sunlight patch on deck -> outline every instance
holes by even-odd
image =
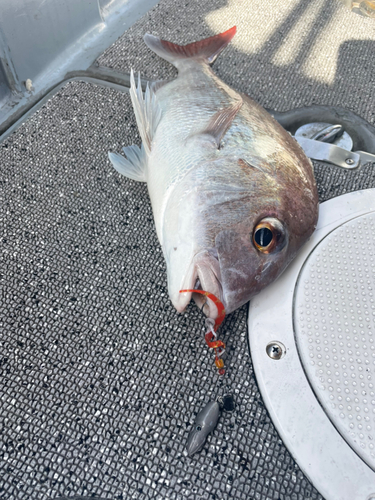
[[[298,64],[300,73],[320,83],[332,85],[335,81],[339,52],[344,43],[353,39],[353,31],[348,32],[348,15],[355,31],[357,40],[373,40],[375,36],[375,20],[364,18],[349,12],[342,3],[337,1],[327,2],[323,0],[317,0],[309,4],[285,3],[278,4],[276,9],[271,11],[261,0],[247,3],[247,9],[240,8],[244,3],[240,0],[230,0],[225,7],[211,12],[206,17],[206,21],[214,33],[222,31],[233,25],[237,25],[237,33],[231,44],[235,49],[248,54],[258,54],[262,57],[266,56],[265,61],[279,67],[286,67]],[[282,34],[282,42],[276,49],[272,49],[272,37]]]
[[[244,2],[240,0],[229,0],[226,6],[208,13],[205,20],[215,34],[225,30],[234,25],[237,25],[237,33],[231,43],[235,47],[242,52],[253,54],[261,50],[278,27],[284,20],[292,10],[293,4],[287,2],[281,3],[279,2],[275,3],[275,9],[269,9],[269,4],[265,4],[263,0],[255,0],[250,2],[246,2],[246,9],[244,9]]]

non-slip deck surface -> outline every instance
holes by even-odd
[[[228,317],[219,333],[228,345],[226,390],[234,393],[236,404],[235,412],[223,414],[202,452],[189,459],[183,450],[197,411],[224,389],[219,388],[212,357],[203,340],[204,326],[203,316],[192,304],[182,316],[174,311],[167,294],[165,265],[155,232],[146,186],[119,176],[109,164],[106,152],[139,141],[128,95],[76,81],[67,85],[0,146],[0,233],[1,237],[0,278],[0,394],[1,400],[0,499],[45,499],[63,496],[90,495],[110,499],[268,499],[297,500],[322,498],[301,472],[279,438],[264,407],[255,380],[246,339],[246,305]],[[248,93],[266,107],[282,110],[313,103],[341,105],[353,110],[374,124],[374,57],[375,23],[347,12],[340,2],[323,2],[261,2],[183,2],[162,1],[100,57],[100,63],[126,71],[132,67],[146,76],[161,78],[175,75],[174,69],[144,48],[140,38],[147,30],[183,44],[238,24],[239,42],[227,48],[213,67],[228,84]],[[369,165],[354,173],[320,164],[315,167],[321,201],[352,190],[375,187],[375,165]]]

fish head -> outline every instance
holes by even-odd
[[[304,169],[290,168],[284,158],[283,168],[276,168],[272,165],[259,162],[263,169],[255,169],[250,178],[244,176],[237,186],[237,192],[223,197],[225,201],[219,199],[211,220],[208,227],[217,227],[216,233],[212,236],[219,269],[218,275],[221,289],[221,300],[225,307],[226,313],[230,313],[247,302],[280,276],[315,229],[318,217],[318,197],[310,161],[302,155],[299,163]],[[293,156],[289,161],[293,165],[296,160]]]
[[[214,302],[202,294],[189,292],[179,293],[181,289],[200,289],[215,295],[224,305],[226,313],[230,313],[247,302],[264,288],[278,278],[313,232],[316,226],[318,214],[318,198],[310,161],[303,155],[296,159],[292,156],[286,160],[285,155],[281,158],[282,168],[278,168],[273,164],[253,159],[252,163],[260,168],[252,168],[249,162],[244,162],[240,159],[234,160],[240,167],[228,177],[228,159],[218,161],[213,165],[209,178],[204,178],[208,169],[195,169],[195,178],[190,179],[190,184],[200,188],[185,189],[173,207],[183,204],[183,209],[174,210],[174,231],[168,231],[175,236],[179,234],[179,243],[175,252],[170,252],[167,261],[169,291],[173,304],[181,312],[192,298],[209,318],[216,319],[218,310]],[[294,168],[298,159],[300,167]]]

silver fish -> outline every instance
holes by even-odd
[[[199,412],[196,418],[194,426],[188,437],[186,448],[189,456],[201,450],[205,442],[207,437],[216,427],[220,412],[219,404],[215,401],[211,401]]]
[[[295,140],[256,102],[226,85],[211,70],[210,65],[231,40],[236,32],[235,27],[226,32],[185,46],[180,46],[148,34],[143,37],[149,48],[178,68],[178,76],[174,81],[154,83],[143,95],[139,80],[137,88],[132,73],[130,94],[138,127],[142,140],[141,148],[134,145],[124,148],[125,156],[109,153],[110,160],[119,172],[135,180],[147,182],[158,236],[166,260],[169,294],[175,308],[181,313],[190,301],[192,292],[180,294],[181,289],[203,289],[221,299],[227,314],[245,303],[280,275],[315,229],[318,216],[318,197],[311,163]],[[195,292],[192,297],[210,318],[215,319],[218,313],[214,302]]]

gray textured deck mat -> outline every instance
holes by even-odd
[[[109,164],[106,152],[139,141],[127,94],[76,82],[68,84],[1,146],[0,166],[1,202],[0,331],[1,395],[0,499],[43,499],[79,495],[116,499],[309,499],[322,498],[301,472],[279,438],[264,407],[255,381],[246,339],[246,306],[228,316],[220,332],[228,347],[228,386],[236,396],[235,412],[224,413],[202,452],[189,458],[184,455],[185,442],[197,411],[219,391],[212,355],[203,342],[203,318],[193,305],[181,316],[174,311],[167,296],[165,266],[157,240],[146,186],[119,176]],[[173,75],[175,70],[146,50],[140,40],[146,30],[177,42],[191,41],[238,24],[239,40],[225,51],[214,66],[219,75],[235,88],[247,92],[265,106],[281,110],[312,103],[339,104],[374,122],[374,53],[375,23],[348,13],[340,3],[332,2],[254,2],[175,2],[167,0],[151,11],[101,57],[100,63],[126,70],[131,66],[149,77]],[[316,171],[321,201],[355,189],[375,187],[375,165],[351,173],[317,164]]]

